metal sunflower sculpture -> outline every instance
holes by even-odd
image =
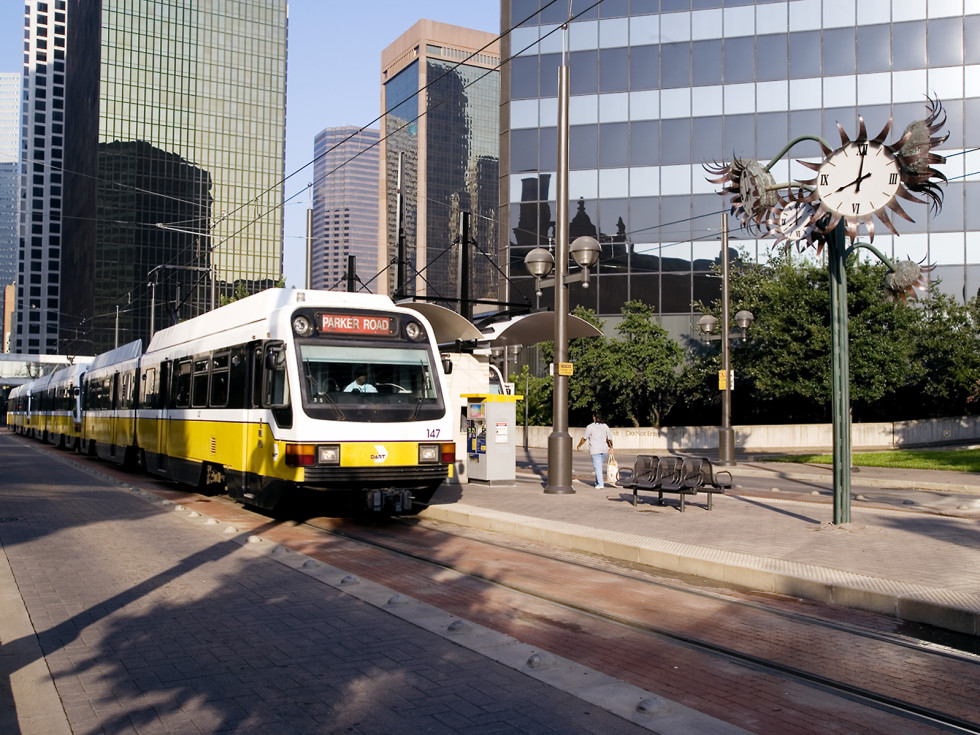
[[[909,298],[917,300],[918,296],[917,290],[925,290],[928,286],[925,275],[935,269],[934,265],[923,266],[911,260],[904,260],[893,264],[893,268],[884,276],[883,285],[887,294],[895,301],[901,300],[905,305]]]
[[[876,217],[894,236],[899,234],[890,216],[890,212],[910,222],[915,222],[902,207],[898,198],[917,203],[927,203],[918,194],[926,195],[934,214],[941,210],[943,196],[940,182],[945,183],[947,178],[932,165],[944,163],[945,158],[933,152],[932,148],[945,141],[948,135],[934,135],[945,125],[946,117],[939,100],[928,99],[926,119],[911,123],[898,141],[889,145],[885,141],[891,129],[892,119],[888,120],[877,136],[869,139],[863,117],[859,117],[859,132],[853,141],[838,123],[841,146],[833,151],[822,141],[818,141],[824,154],[823,162],[798,161],[818,173],[814,179],[799,181],[810,193],[807,199],[815,208],[814,223],[819,223],[818,231],[829,233],[843,218],[848,238],[853,241],[858,237],[858,226],[863,226],[870,242],[874,241]]]
[[[838,123],[841,145],[836,150],[816,136],[805,136],[792,143],[768,165],[753,160],[736,158],[730,164],[715,162],[704,165],[709,182],[721,185],[720,195],[731,197],[731,212],[745,227],[776,239],[776,245],[804,247],[812,246],[821,251],[830,233],[843,219],[847,235],[852,242],[857,239],[859,226],[863,228],[871,242],[875,237],[875,218],[895,235],[899,234],[892,220],[892,214],[914,223],[897,199],[928,204],[935,215],[941,210],[946,176],[934,167],[946,159],[933,151],[949,137],[940,133],[946,122],[946,114],[939,99],[927,98],[927,117],[907,126],[902,136],[892,144],[885,143],[893,125],[891,118],[874,138],[869,138],[864,120],[860,116],[858,134],[853,140]],[[821,147],[823,160],[798,162],[817,173],[814,178],[777,184],[769,171],[788,148],[803,139],[814,139]]]
[[[719,163],[703,164],[706,171],[714,177],[706,179],[712,183],[720,184],[724,187],[720,194],[731,194],[731,214],[745,226],[756,231],[765,232],[765,223],[770,211],[778,202],[775,178],[756,160],[734,158],[731,164]]]

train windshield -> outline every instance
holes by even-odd
[[[432,364],[427,346],[414,347],[402,345],[397,346],[325,345],[321,343],[301,343],[298,348],[302,370],[304,411],[313,418],[378,422],[428,420],[442,416],[445,410],[439,386],[438,376]]]

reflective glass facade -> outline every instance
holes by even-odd
[[[149,337],[151,319],[157,328],[207,310],[221,295],[231,295],[238,283],[253,291],[277,282],[282,272],[282,189],[285,124],[286,0],[195,1],[187,0],[59,0],[28,6],[29,35],[39,45],[45,25],[65,37],[55,53],[53,83],[59,97],[46,139],[37,138],[26,155],[35,160],[50,159],[49,179],[37,194],[52,226],[40,236],[41,258],[28,251],[29,270],[39,266],[39,287],[49,308],[36,341],[26,329],[24,349],[101,350],[114,345],[117,307],[121,342]],[[26,78],[34,79],[47,71],[38,58],[25,56]],[[36,115],[43,99],[34,94],[27,116]],[[73,278],[61,281],[57,276],[68,271]]]
[[[357,287],[376,292],[378,265],[379,143],[380,131],[373,129],[361,130],[355,127],[326,128],[317,134],[314,141],[312,285],[316,289],[346,290],[347,255],[355,256],[355,272],[366,286]]]
[[[383,70],[384,139],[382,146],[383,235],[378,258],[384,265],[399,260],[398,224],[398,170],[401,165],[401,222],[404,283],[399,286],[397,265],[384,272],[386,292],[427,298],[449,306],[459,297],[458,246],[460,211],[471,211],[470,246],[469,298],[489,301],[498,299],[497,240],[497,216],[499,177],[499,76],[495,68],[500,61],[495,44],[460,64],[495,37],[490,34],[422,20],[385,51]]]
[[[721,216],[730,206],[706,180],[702,164],[740,157],[768,161],[790,140],[807,133],[821,136],[834,147],[840,144],[837,122],[854,138],[861,114],[872,137],[893,117],[888,143],[898,139],[907,123],[924,118],[926,94],[940,97],[947,112],[950,137],[939,151],[948,161],[941,169],[949,179],[942,213],[933,218],[925,205],[902,204],[916,222],[897,221],[898,238],[879,226],[873,243],[890,256],[938,264],[930,277],[941,280],[940,288],[964,299],[977,295],[980,281],[980,49],[968,40],[980,38],[980,4],[953,1],[856,0],[606,0],[570,24],[566,39],[570,72],[570,239],[584,233],[599,237],[603,250],[594,289],[570,289],[571,302],[614,316],[627,298],[654,304],[674,333],[691,333],[691,301],[714,298],[718,285],[709,268],[718,259]],[[502,27],[535,15],[503,41],[502,56],[518,54],[504,74],[502,219],[509,231],[501,234],[502,247],[509,246],[512,275],[524,277],[523,257],[529,248],[548,243],[555,210],[553,177],[557,164],[557,79],[563,43],[559,26],[569,6],[560,2],[539,13],[539,0],[509,0],[503,4]],[[772,169],[777,182],[813,177],[796,159],[819,160],[818,145],[800,144]],[[730,220],[732,242],[761,262],[769,257],[774,240],[757,238]],[[518,279],[513,298],[534,293],[527,278]],[[573,0],[572,14],[592,4]]]
[[[20,157],[20,99],[21,75],[13,73],[1,73],[0,78],[0,287],[16,281],[19,241]]]

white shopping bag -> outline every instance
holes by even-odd
[[[610,449],[607,465],[607,484],[615,485],[619,478],[619,471],[618,464],[614,456],[614,453]]]

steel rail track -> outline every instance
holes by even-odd
[[[491,576],[460,568],[451,563],[435,559],[418,552],[411,552],[380,540],[366,538],[355,533],[319,526],[314,521],[304,524],[323,532],[444,569],[585,615],[609,622],[732,662],[750,667],[757,671],[783,677],[902,718],[935,727],[942,731],[980,735],[980,722],[974,722],[788,665],[716,644],[691,636],[608,612],[595,607],[566,599],[516,584],[504,582]],[[942,656],[973,663],[977,657],[952,651],[940,650],[911,641],[818,618],[771,609],[757,603],[725,599],[725,601],[812,625],[825,627],[891,644],[912,648],[929,655]],[[603,572],[694,595],[712,596],[707,593],[615,571],[599,568]],[[598,567],[522,549],[522,553],[593,569]],[[510,549],[514,548],[466,536],[468,540]],[[442,529],[434,529],[449,535],[456,535]]]

